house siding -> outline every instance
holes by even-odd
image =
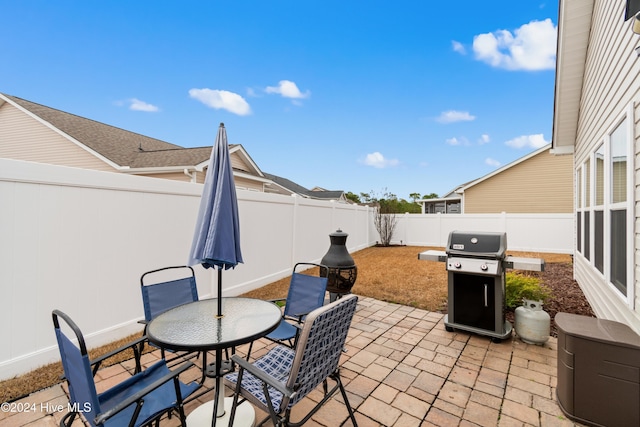
[[[551,154],[546,150],[499,173],[481,182],[470,187],[464,191],[464,212],[468,214],[473,213],[573,213],[573,156],[569,155],[556,156]]]
[[[251,170],[241,158],[237,153],[231,153],[230,156],[230,160],[232,168],[236,170],[240,170],[244,172],[250,172]]]
[[[92,154],[9,103],[4,103],[0,108],[0,157],[5,158],[89,169],[114,172],[116,169]]]
[[[263,192],[263,183],[261,182],[251,180],[240,177],[235,177],[234,180],[237,189],[242,189]]]
[[[169,179],[177,181],[187,182],[191,182],[191,177],[183,173],[179,172],[171,172],[170,173],[166,173],[144,174],[138,174],[136,175],[156,178]]]
[[[637,44],[637,36],[631,32],[631,21],[624,22],[625,3],[605,0],[597,0],[594,5],[591,30],[583,80],[583,87],[575,148],[575,167],[576,171],[626,114],[630,110],[632,115],[626,119],[631,120],[633,157],[628,159],[630,167],[635,167],[634,190],[635,201],[640,199],[640,173],[638,169],[640,148],[638,119],[640,94],[640,81],[636,78],[640,73],[640,63],[634,50]],[[630,304],[617,292],[605,277],[581,254],[576,251],[574,275],[598,317],[624,322],[640,333],[640,289],[638,285],[640,254],[637,250],[640,246],[640,213],[638,204],[634,202],[635,212],[633,246],[627,268],[635,272],[633,281],[627,284],[628,289],[633,291],[634,299]]]

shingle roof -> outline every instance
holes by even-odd
[[[291,180],[268,173],[264,173],[265,177],[271,180],[277,184],[295,193],[311,198],[332,200],[339,199],[343,196],[344,192],[340,190],[330,191],[331,190],[317,191],[313,191],[299,185]]]
[[[118,165],[135,168],[183,166],[191,166],[199,164],[209,159],[212,147],[186,148],[160,140],[125,130],[99,122],[9,95],[2,94],[6,97],[54,127]]]
[[[204,162],[210,159],[212,147],[200,147],[196,148],[182,148],[165,150],[147,151],[139,151],[131,156],[130,168],[178,166],[193,166]]]

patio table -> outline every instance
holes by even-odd
[[[214,400],[198,407],[187,418],[187,425],[199,425],[224,426],[228,425],[228,410],[232,402],[232,398],[225,399],[221,379],[222,353],[224,349],[248,343],[266,335],[277,327],[281,318],[281,311],[275,304],[257,299],[237,297],[222,298],[222,317],[216,316],[218,299],[206,299],[179,306],[165,312],[153,319],[148,325],[147,332],[149,341],[159,346],[174,350],[191,351],[215,351],[215,372],[214,372],[216,392]],[[237,407],[235,425],[253,425],[255,414],[253,409],[249,404],[245,403]],[[212,416],[216,412],[218,416]]]

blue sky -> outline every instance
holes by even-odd
[[[0,0],[0,56],[0,91],[185,147],[212,146],[219,122],[225,122],[229,143],[242,144],[261,170],[293,180],[303,186],[379,194],[386,190],[408,200],[411,192],[444,194],[459,184],[478,178],[551,142],[558,1],[501,0],[483,1],[268,1],[136,1]]]

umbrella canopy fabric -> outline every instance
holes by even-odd
[[[188,263],[190,266],[200,263],[206,268],[215,267],[227,269],[235,267],[239,263],[243,263],[240,246],[239,219],[236,191],[227,140],[226,129],[221,122],[211,156],[209,166],[206,177]]]

